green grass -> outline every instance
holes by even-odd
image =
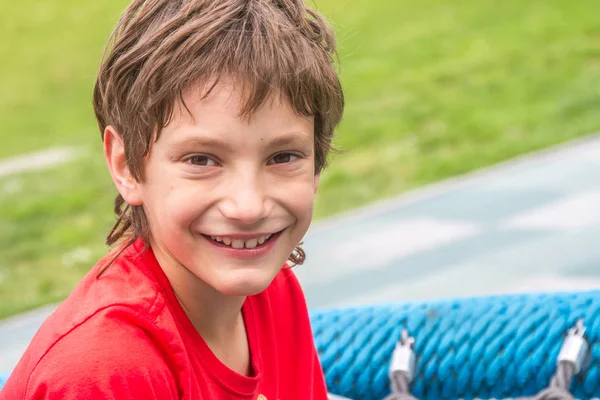
[[[595,2],[552,0],[540,2],[473,0],[452,3],[445,0],[355,2],[335,0],[317,1],[319,8],[333,20],[340,42],[341,74],[347,97],[347,110],[336,140],[337,146],[348,151],[332,158],[331,165],[322,178],[316,213],[318,219],[429,183],[600,130],[600,21],[593,12]],[[99,135],[90,104],[92,84],[105,40],[126,1],[90,2],[55,0],[42,3],[31,0],[8,3],[0,14],[0,126],[0,158],[57,145],[76,145],[82,156],[72,165],[0,179],[0,317],[64,298],[97,258],[105,252],[103,237],[112,224],[111,205],[114,192],[102,159]]]

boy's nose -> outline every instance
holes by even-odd
[[[226,218],[248,225],[255,223],[265,218],[267,213],[266,198],[264,184],[257,177],[246,175],[238,179],[229,186],[227,194],[221,204],[221,211]]]

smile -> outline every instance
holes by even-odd
[[[237,235],[223,236],[202,235],[213,244],[224,249],[229,249],[233,251],[255,251],[265,249],[271,246],[281,234],[283,230],[275,233],[261,234],[255,236],[249,235],[245,235],[241,237]]]
[[[221,243],[227,246],[230,246],[235,249],[240,249],[244,248],[251,249],[263,244],[271,238],[272,234],[267,235],[259,236],[258,237],[244,240],[242,239],[236,239],[228,237],[210,236],[211,240]]]
[[[201,235],[216,251],[220,252],[227,257],[237,258],[247,260],[257,260],[269,256],[274,251],[281,236],[286,229],[272,234],[238,235],[233,234],[229,236],[223,236]]]

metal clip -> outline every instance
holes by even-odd
[[[401,333],[401,338],[397,343],[393,352],[390,365],[390,374],[401,371],[405,373],[408,383],[410,383],[415,375],[416,367],[416,358],[413,349],[415,339],[411,337],[406,329],[403,329]]]
[[[560,350],[557,361],[559,363],[564,362],[568,362],[573,364],[575,368],[575,374],[579,372],[583,367],[588,357],[589,351],[589,345],[584,336],[585,330],[586,330],[583,324],[583,319],[579,319],[573,328],[569,329],[568,334]]]

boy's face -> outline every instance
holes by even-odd
[[[239,94],[228,83],[219,83],[206,99],[200,100],[197,88],[192,87],[182,95],[191,115],[178,104],[174,117],[153,146],[145,164],[144,182],[138,183],[123,197],[131,204],[143,204],[150,227],[153,248],[162,266],[172,274],[183,267],[221,293],[229,295],[248,296],[264,290],[272,280],[306,232],[312,218],[314,197],[318,182],[314,167],[314,119],[296,115],[287,101],[270,100],[247,119],[239,117]]]

